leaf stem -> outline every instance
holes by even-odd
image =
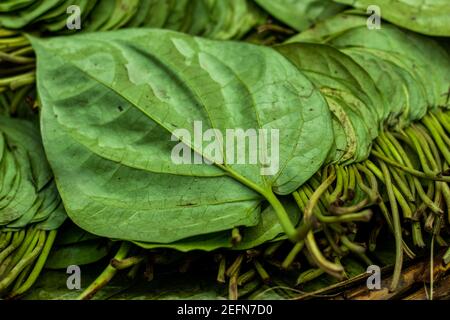
[[[304,247],[304,241],[299,241],[301,242],[296,243],[292,249],[290,251],[286,257],[283,261],[281,265],[281,268],[285,270],[289,269],[289,268],[297,256],[301,251]]]
[[[395,247],[396,253],[394,270],[391,284],[390,291],[395,291],[398,285],[400,279],[402,267],[403,260],[402,237],[402,233],[399,213],[398,210],[396,196],[394,193],[389,171],[386,165],[381,161],[380,164],[383,174],[385,177],[385,184],[391,208],[393,222],[395,242]]]
[[[77,297],[77,300],[89,300],[114,277],[118,270],[109,263],[108,265],[96,280],[92,283]],[[127,256],[129,251],[131,247],[131,244],[127,242],[122,242],[116,254],[113,259],[122,260]]]
[[[20,286],[18,289],[13,291],[10,295],[12,297],[18,296],[24,293],[34,284],[43,268],[47,259],[54,242],[57,234],[57,230],[53,230],[49,232],[44,246],[35,265],[26,281],[22,284]]]

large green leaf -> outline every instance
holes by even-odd
[[[241,43],[211,41],[169,31],[128,29],[121,31],[42,40],[31,39],[38,56],[38,86],[42,103],[41,123],[44,145],[66,208],[74,222],[91,233],[107,237],[147,242],[167,243],[189,237],[230,229],[237,226],[249,226],[258,224],[260,202],[265,197],[273,207],[289,236],[294,236],[295,232],[286,212],[274,194],[289,194],[310,178],[323,164],[333,141],[331,118],[325,100],[306,77],[284,57],[272,49]],[[261,162],[238,164],[227,155],[226,140],[219,140],[217,132],[238,129],[264,129],[279,134],[279,143],[269,143],[267,155],[274,155],[279,146],[279,170],[270,171]],[[185,148],[196,152],[215,164],[175,164],[170,157],[177,142],[171,141],[171,137],[184,143]],[[219,144],[215,155],[206,148],[210,142],[192,140],[196,121],[201,121],[204,130],[214,129],[211,139]]]
[[[62,34],[77,33],[81,31],[100,31],[115,30],[121,28],[140,27],[163,28],[216,39],[230,39],[241,38],[254,27],[265,22],[266,14],[250,0],[235,0],[231,1],[215,0],[76,0],[69,1],[65,0],[17,0],[0,2],[0,25],[12,29],[26,29],[36,31],[45,31]],[[80,15],[81,29],[69,30],[66,25],[68,17],[67,8],[72,5],[79,7]]]

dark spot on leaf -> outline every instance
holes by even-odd
[[[188,202],[189,203],[179,204],[176,206],[183,207],[187,207],[197,205],[196,203]]]
[[[116,107],[118,108],[119,112],[122,112],[123,111],[123,107],[121,106]]]

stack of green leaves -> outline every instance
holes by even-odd
[[[64,33],[77,32],[77,29],[69,30],[67,24],[72,14],[79,12],[80,22],[80,28],[84,31],[103,31],[134,27],[146,27],[170,29],[216,39],[225,39],[240,38],[254,26],[264,21],[264,15],[251,1],[243,0],[228,1],[212,0],[133,0],[129,1],[119,0],[78,0],[74,1],[58,0],[43,0],[35,1],[7,0],[0,3],[0,26],[4,28],[56,33]]]
[[[0,292],[4,293],[6,289],[11,289],[16,294],[22,293],[28,289],[37,277],[44,264],[55,237],[55,232],[66,218],[66,214],[54,182],[52,173],[46,159],[42,145],[39,129],[33,122],[27,120],[15,119],[5,116],[0,116],[0,173],[2,184],[0,195]]]

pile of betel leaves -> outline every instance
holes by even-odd
[[[365,273],[368,266],[377,265],[390,271],[388,292],[399,292],[404,267],[421,258],[430,259],[430,298],[433,294],[435,265],[445,271],[450,265],[450,48],[450,7],[447,0],[396,2],[385,0],[358,1],[288,0],[8,0],[0,2],[0,297],[34,299],[102,298],[129,299],[191,298],[291,298],[333,287]],[[276,144],[258,144],[257,154],[279,155],[277,170],[267,175],[268,161],[238,163],[229,149],[224,133],[230,129],[266,132],[278,132]],[[66,285],[68,266],[81,267],[82,290],[70,290]],[[79,6],[81,28],[69,30],[66,25],[71,5]],[[197,139],[199,123],[213,134],[207,139]],[[374,4],[380,9],[381,22],[365,10]],[[184,155],[182,163],[174,162],[174,153]]]

